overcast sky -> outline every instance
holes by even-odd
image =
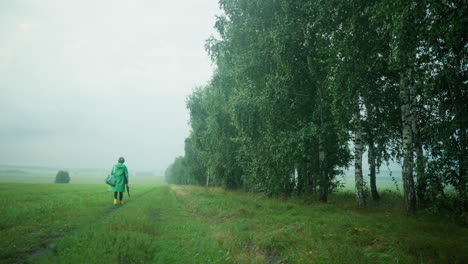
[[[0,164],[41,166],[67,168],[107,168],[113,165],[119,156],[124,156],[130,168],[164,170],[175,157],[184,153],[184,139],[189,134],[188,113],[185,107],[186,98],[196,86],[205,85],[211,76],[213,68],[204,48],[205,40],[214,34],[215,15],[220,13],[217,0],[144,0],[81,0],[77,1],[53,0],[0,1]]]

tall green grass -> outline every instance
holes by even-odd
[[[5,263],[21,263],[25,262],[40,263],[212,263],[223,263],[224,251],[213,246],[212,240],[204,235],[205,231],[190,213],[180,208],[173,192],[166,186],[131,186],[132,198],[125,197],[123,206],[113,206],[111,196],[104,185],[5,184],[0,186],[0,202],[4,205],[0,212],[3,216],[0,225],[2,232],[0,239],[0,262]]]
[[[370,202],[365,209],[355,209],[353,192],[340,192],[331,196],[328,204],[296,199],[270,199],[257,194],[248,194],[241,192],[227,192],[219,188],[208,188],[188,186],[172,186],[138,185],[132,186],[132,198],[125,197],[123,206],[112,206],[112,198],[105,185],[53,184],[1,184],[0,189],[0,232],[0,263],[7,263],[419,263],[468,263],[468,231],[455,223],[448,217],[421,212],[411,218],[405,215],[400,194],[388,191],[382,193],[382,200],[378,203]]]
[[[355,209],[354,194],[350,192],[343,192],[332,195],[329,203],[307,202],[300,200],[268,199],[258,195],[235,192],[214,191],[210,189],[191,187],[182,187],[182,192],[187,193],[179,198],[203,223],[209,223],[212,235],[220,246],[228,250],[234,263],[468,263],[468,233],[466,229],[457,225],[448,218],[428,214],[424,212],[412,217],[406,216],[401,206],[403,202],[399,194],[391,191],[383,192],[381,203],[370,202],[366,209]]]

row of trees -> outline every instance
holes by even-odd
[[[391,160],[402,161],[402,177],[406,212],[411,213],[416,210],[416,203],[431,204],[447,196],[447,186],[451,186],[457,195],[457,208],[466,211],[467,205],[467,79],[467,5],[461,0],[314,0],[236,0],[219,0],[220,6],[224,12],[215,25],[220,37],[208,39],[206,48],[216,66],[215,73],[207,86],[196,89],[188,98],[187,106],[190,111],[191,135],[185,140],[185,156],[177,158],[166,172],[167,182],[180,184],[218,185],[233,189],[243,188],[248,191],[261,191],[272,195],[317,194],[321,201],[326,201],[329,193],[337,187],[336,176],[349,165],[354,165],[356,184],[356,202],[359,207],[365,206],[363,171],[363,153],[367,148],[372,199],[379,199],[376,184],[376,173],[381,165]]]

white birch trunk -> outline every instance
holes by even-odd
[[[359,98],[355,104],[354,114],[355,118],[355,136],[354,140],[355,150],[355,184],[356,202],[358,207],[360,208],[364,207],[365,204],[363,192],[363,179],[362,166],[363,148],[362,131],[361,116],[359,104]]]
[[[407,84],[407,76],[401,73],[400,80],[400,95],[401,105],[402,127],[403,155],[402,177],[404,193],[405,209],[408,214],[414,213],[416,209],[416,199],[414,187],[413,170],[413,147],[412,126],[412,122],[413,118],[411,106],[410,93],[409,88]]]

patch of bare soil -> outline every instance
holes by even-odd
[[[45,236],[44,241],[41,247],[34,249],[28,252],[28,255],[31,257],[39,257],[45,254],[49,251],[51,245],[58,241],[59,240],[61,240],[65,237],[60,235],[61,236],[54,236],[46,237]]]

